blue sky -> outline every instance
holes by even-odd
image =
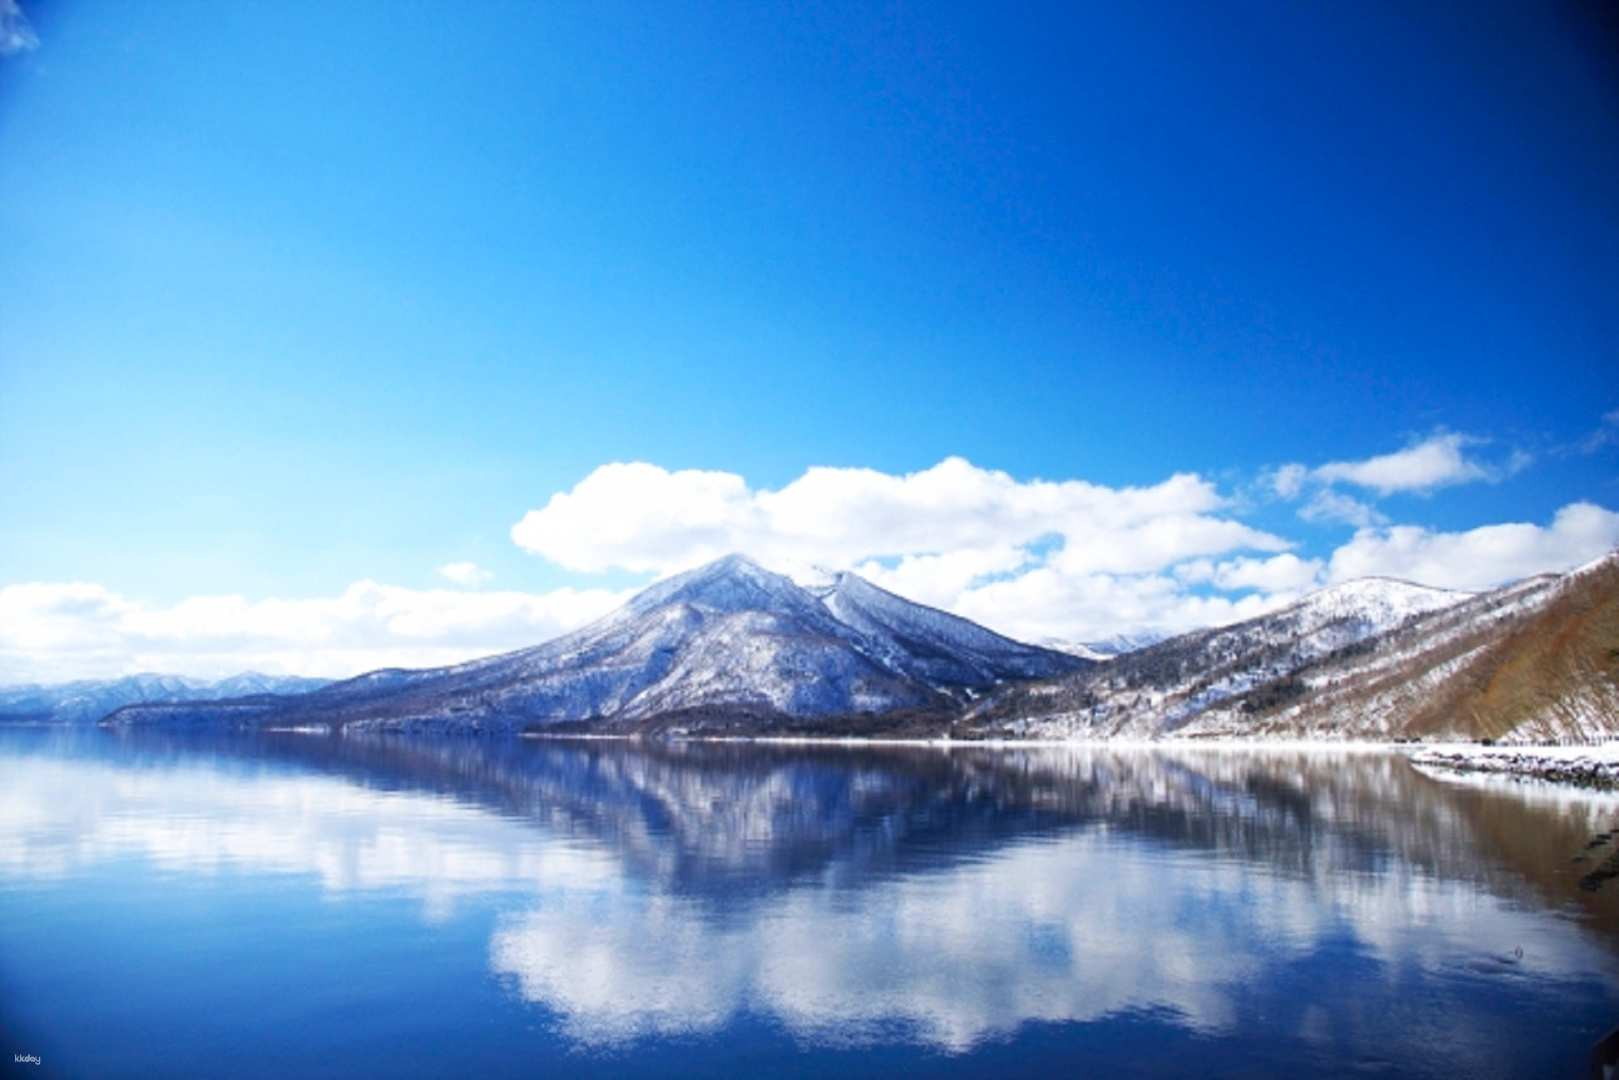
[[[0,580],[13,636],[0,642],[0,677],[259,665],[338,673],[375,660],[433,661],[555,633],[635,585],[729,544],[784,565],[845,563],[1014,633],[1063,635],[1232,617],[1357,570],[1423,575],[1466,588],[1579,560],[1618,541],[1619,357],[1619,79],[1611,29],[1565,9],[1526,6],[1030,5],[1008,13],[985,5],[33,4],[0,3]],[[1136,528],[1193,539],[1159,545],[1156,564],[1102,554],[1140,545]],[[340,599],[360,581],[395,590],[354,617]],[[1154,492],[1149,519],[1123,509],[1130,489]],[[813,466],[851,470],[793,489]],[[552,514],[552,498],[606,477]],[[637,461],[664,474],[598,474]],[[977,473],[928,472],[958,457]],[[1089,502],[1067,482],[1118,495]],[[1507,522],[1538,531],[1474,534]]]

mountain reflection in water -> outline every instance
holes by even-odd
[[[1618,1017],[1619,889],[1579,890],[1582,848],[1619,819],[1614,798],[1537,786],[1460,784],[1431,778],[1386,753],[1081,747],[1001,750],[377,739],[268,735],[208,739],[150,734],[51,736],[11,732],[0,738],[0,898],[73,885],[102,864],[135,862],[181,891],[218,878],[312,878],[329,901],[363,904],[371,897],[412,897],[418,923],[451,928],[478,902],[495,908],[477,944],[483,976],[530,1018],[499,1034],[515,1053],[546,1039],[585,1064],[606,1052],[617,1069],[637,1064],[638,1048],[672,1041],[717,1053],[756,1040],[811,1064],[815,1054],[904,1047],[965,1068],[990,1051],[1021,1051],[1025,1064],[1085,1061],[1127,1026],[1167,1032],[1228,1051],[1235,1066],[1499,1076],[1579,1065],[1590,1042]],[[410,988],[355,979],[353,1005],[410,1000]],[[14,981],[13,957],[0,945],[0,977]]]

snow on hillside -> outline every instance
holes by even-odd
[[[57,723],[94,722],[128,704],[146,702],[182,702],[266,694],[297,694],[323,687],[328,680],[290,676],[272,676],[248,672],[213,681],[179,676],[148,673],[103,680],[82,680],[59,684],[0,687],[0,717]]]
[[[851,573],[841,573],[821,597],[827,609],[844,624],[855,628],[893,667],[938,688],[959,687],[986,688],[1005,680],[1050,677],[1081,668],[1084,664],[1054,651],[1014,641],[961,617],[908,601]]]
[[[1367,578],[1320,590],[1277,612],[1229,626],[1194,632],[1122,655],[1101,668],[1072,675],[1037,689],[1013,687],[973,710],[978,719],[992,727],[1005,724],[1009,734],[1058,738],[1077,735],[1151,737],[1174,732],[1221,703],[1277,682],[1318,659],[1369,640],[1411,621],[1469,600],[1474,594],[1427,587],[1390,579]]]
[[[289,724],[509,732],[568,723],[610,730],[660,729],[758,732],[787,718],[844,723],[859,717],[898,717],[916,733],[1051,738],[1271,737],[1386,738],[1413,729],[1469,732],[1480,723],[1451,706],[1482,672],[1513,662],[1513,726],[1525,732],[1590,733],[1614,728],[1619,687],[1573,667],[1607,664],[1596,654],[1541,654],[1565,623],[1584,649],[1606,648],[1619,588],[1619,556],[1610,556],[1565,575],[1544,575],[1478,595],[1376,577],[1335,585],[1265,616],[1149,643],[1114,639],[1124,650],[1102,663],[1069,652],[1020,643],[959,617],[906,600],[847,573],[807,588],[734,555],[652,585],[619,610],[578,631],[529,649],[446,668],[374,672],[297,697],[202,706],[135,706],[117,713],[116,722]],[[1552,617],[1564,622],[1530,633]]]
[[[1297,675],[1297,699],[1282,704],[1263,719],[1267,731],[1305,737],[1390,737],[1400,732],[1408,718],[1443,685],[1477,657],[1499,627],[1540,608],[1555,596],[1560,579],[1546,574],[1478,595],[1386,632],[1366,651],[1350,650]],[[1239,707],[1210,709],[1181,733],[1205,736],[1254,731],[1254,717]]]
[[[1393,628],[1413,616],[1452,606],[1472,597],[1476,593],[1430,587],[1390,578],[1368,577],[1324,588],[1305,597],[1285,611],[1295,613],[1300,622],[1325,625],[1342,620],[1356,621],[1375,632]]]
[[[728,710],[777,716],[820,717],[927,709],[948,711],[957,697],[1010,679],[1059,674],[1086,666],[1081,660],[1013,641],[963,619],[904,600],[846,573],[819,595],[740,556],[730,556],[649,586],[617,611],[573,633],[529,649],[453,667],[413,672],[379,672],[331,685],[276,713],[273,722],[325,722],[345,725],[512,731],[538,725],[586,721],[622,725],[695,710]],[[119,722],[182,717],[134,710],[119,715]]]

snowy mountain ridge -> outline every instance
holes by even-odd
[[[1077,673],[1049,684],[1009,688],[974,709],[977,720],[1008,720],[1012,734],[1051,737],[1154,737],[1172,733],[1220,702],[1246,694],[1331,654],[1383,635],[1411,620],[1467,601],[1473,593],[1433,588],[1388,578],[1362,578],[1321,589],[1278,611],[1232,625],[1195,631],[1117,656],[1102,668]]]
[[[1477,595],[1472,592],[1431,587],[1388,577],[1365,577],[1326,587],[1307,595],[1286,610],[1296,611],[1301,621],[1324,625],[1346,617],[1359,619],[1376,632],[1390,628],[1411,617],[1454,605]]]
[[[531,648],[444,669],[372,672],[270,708],[244,706],[233,714],[251,723],[312,723],[421,730],[511,731],[582,724],[619,731],[678,715],[717,715],[774,722],[783,718],[844,717],[917,711],[941,716],[953,712],[959,702],[1008,680],[1055,676],[1088,666],[1082,659],[1013,641],[959,617],[906,601],[851,574],[838,575],[829,587],[812,591],[737,554],[652,584],[614,613],[569,634]],[[117,713],[119,723],[189,719],[201,710],[138,708]]]
[[[1175,635],[1166,630],[1147,628],[1115,634],[1105,638],[1079,642],[1050,637],[1042,639],[1040,643],[1043,647],[1068,653],[1072,655],[1100,662],[1111,660],[1119,656],[1152,646]]]
[[[1478,594],[1377,577],[1334,585],[1256,619],[1181,635],[1114,654],[1106,663],[1010,639],[957,616],[905,600],[851,573],[838,574],[807,587],[735,555],[653,584],[618,610],[578,630],[532,648],[444,668],[376,671],[291,698],[252,697],[204,704],[134,704],[108,718],[113,723],[223,724],[463,732],[876,735],[971,738],[1255,737],[1388,738],[1417,731],[1559,733],[1619,729],[1619,652],[1619,554],[1562,575],[1544,575]]]
[[[1321,590],[1277,612],[1235,625],[1194,632],[1118,658],[1098,670],[1004,689],[973,707],[968,719],[978,735],[1056,738],[1256,738],[1381,739],[1427,735],[1508,739],[1581,737],[1619,730],[1619,662],[1611,644],[1619,638],[1619,552],[1561,574],[1543,574],[1480,593],[1435,589],[1390,579],[1363,579]]]
[[[0,687],[0,717],[58,723],[95,721],[125,705],[143,702],[177,702],[243,697],[254,695],[303,693],[326,685],[329,680],[296,676],[276,676],[245,672],[214,681],[166,674],[144,673],[111,679],[81,680],[56,684],[29,684]]]
[[[1009,678],[1038,678],[1056,675],[1076,667],[1047,649],[1015,641],[964,618],[901,598],[852,573],[838,573],[831,587],[818,593],[823,604],[837,620],[855,629],[898,669],[931,685],[984,688]]]

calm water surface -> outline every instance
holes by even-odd
[[[1619,821],[1619,802],[1538,785],[1458,783],[1425,776],[1395,756],[1261,751],[821,749],[335,738],[289,734],[219,738],[0,730],[0,1032],[4,1065],[27,1076],[678,1075],[1289,1075],[1578,1076],[1592,1041],[1619,1022],[1619,881],[1592,893],[1577,884],[1611,849],[1582,850]],[[12,1065],[15,1053],[39,1055],[41,1067]]]

